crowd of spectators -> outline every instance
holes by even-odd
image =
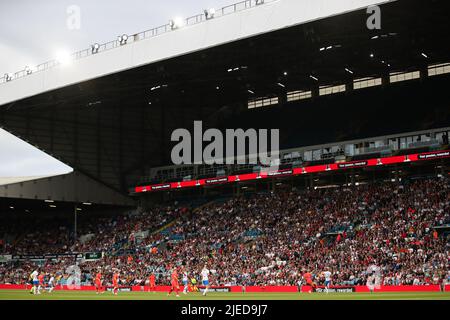
[[[4,220],[5,229],[0,235],[6,233],[17,235],[0,247],[0,254],[28,255],[61,254],[110,251],[116,248],[122,248],[121,244],[127,244],[129,238],[133,239],[133,233],[148,230],[154,230],[165,225],[187,210],[185,207],[165,206],[147,210],[133,211],[125,214],[93,216],[86,215],[79,218],[77,234],[78,241],[74,241],[74,228],[72,219],[55,216],[41,217],[36,215],[10,221]]]
[[[230,199],[225,202],[216,202],[194,210],[168,208],[147,214],[118,217],[97,221],[83,227],[82,232],[94,235],[89,241],[64,247],[57,246],[61,252],[103,252],[103,259],[78,263],[84,284],[92,283],[93,276],[101,267],[107,281],[114,267],[121,271],[123,285],[143,285],[151,272],[158,276],[158,284],[168,284],[170,268],[177,265],[197,277],[205,263],[211,271],[211,282],[215,285],[296,285],[305,271],[318,275],[327,268],[332,272],[334,285],[357,285],[366,283],[368,266],[379,265],[382,285],[436,284],[450,277],[450,244],[447,229],[442,227],[450,223],[450,186],[448,178],[414,180],[403,182],[380,182],[357,186],[348,186],[250,195]],[[28,237],[22,243],[28,254],[40,253],[50,248],[47,241],[64,243],[64,229],[48,230],[32,235],[36,246],[31,246]],[[0,265],[0,283],[23,283],[34,267],[29,261]],[[43,271],[67,276],[66,266],[76,264],[66,257],[56,262],[47,261],[42,267]],[[173,225],[161,232],[151,233],[144,239],[137,239],[132,235],[143,230],[153,230],[173,220]],[[22,252],[20,241],[13,249]]]

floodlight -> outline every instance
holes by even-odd
[[[95,54],[99,52],[100,46],[98,43],[96,43],[91,46],[91,50],[92,54]]]
[[[58,63],[62,65],[66,65],[70,64],[72,59],[70,54],[67,51],[63,50],[59,50],[55,55],[55,59]]]
[[[215,9],[213,8],[209,8],[211,9],[205,9],[204,12],[206,19],[210,19],[214,18],[215,14]]]

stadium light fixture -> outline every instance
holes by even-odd
[[[421,54],[424,58],[428,58],[428,55],[422,52]]]
[[[312,75],[310,75],[310,78],[316,81],[318,81],[318,78]]]
[[[120,45],[124,45],[126,44],[128,40],[128,35],[126,34],[122,34],[124,35],[118,36],[118,41]]]
[[[68,65],[72,62],[72,58],[70,54],[68,52],[64,50],[59,50],[61,51],[57,51],[55,55],[55,59],[59,64],[64,65]]]
[[[374,54],[372,53],[370,53],[370,58],[374,58]]]
[[[235,67],[227,69],[227,72],[233,72],[241,70],[245,70],[248,69],[248,66],[237,66],[239,67]]]
[[[99,52],[100,46],[98,43],[96,43],[91,46],[91,50],[92,54],[95,54]]]
[[[247,89],[248,93],[253,94],[255,94],[255,92],[249,89],[248,90]]]
[[[173,18],[175,19],[170,20],[169,24],[172,30],[174,30],[183,27],[185,23],[184,19],[180,17]]]
[[[287,87],[285,85],[281,83],[277,83],[277,85],[283,88]]]
[[[83,205],[90,206],[93,204],[89,202],[84,202]]]
[[[8,207],[12,210],[16,209],[12,206]]]
[[[33,70],[28,66],[25,66],[24,70],[27,75],[28,75],[32,74]]]
[[[150,91],[154,91],[162,88],[167,88],[168,86],[168,84],[164,84],[162,85],[158,85],[151,88]]]
[[[49,205],[50,208],[56,208],[58,206],[54,205]]]
[[[353,74],[355,73],[351,70],[347,68],[345,68],[345,71],[351,74]]]
[[[341,45],[337,44],[335,45],[331,45],[324,47],[319,48],[319,51],[326,51],[331,50],[335,48],[338,48],[343,47]]]
[[[52,200],[44,200],[44,202],[49,203],[54,203],[54,201]]]
[[[205,9],[204,12],[205,16],[207,20],[214,18],[216,12],[214,8],[209,8],[211,9]]]
[[[284,74],[282,75],[287,76],[288,74],[288,72],[286,71],[282,73]]]

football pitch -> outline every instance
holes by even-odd
[[[121,292],[117,295],[113,295],[110,291],[102,294],[96,294],[95,292],[81,291],[55,291],[51,293],[44,292],[39,295],[33,295],[24,290],[0,290],[0,300],[172,300],[176,301],[205,300],[450,300],[450,292],[418,292],[408,293],[404,292],[398,293],[328,293],[259,293],[209,293],[206,297],[198,293],[190,293],[186,295],[181,294],[179,298],[172,294],[169,298],[165,292]]]

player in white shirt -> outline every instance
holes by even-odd
[[[48,293],[51,293],[53,291],[55,284],[55,279],[53,275],[50,275],[50,278],[48,282]]]
[[[325,283],[325,291],[328,295],[329,291],[329,288],[331,284],[331,278],[332,274],[327,268],[322,274],[325,280],[324,285]]]
[[[203,294],[205,297],[209,288],[209,277],[210,271],[208,270],[206,265],[205,265],[201,272],[202,282],[203,286],[205,286],[205,288],[203,292]]]
[[[297,286],[299,294],[300,293],[302,292],[303,282],[303,277],[302,277],[297,281]]]
[[[39,277],[38,279],[39,274],[38,270],[34,270],[30,275],[30,277],[28,278],[32,279],[32,285],[33,283],[32,292],[34,294],[40,294],[39,285]]]
[[[184,286],[183,293],[183,294],[187,294],[188,292],[188,288],[189,280],[187,271],[185,271],[183,272],[182,281]]]

